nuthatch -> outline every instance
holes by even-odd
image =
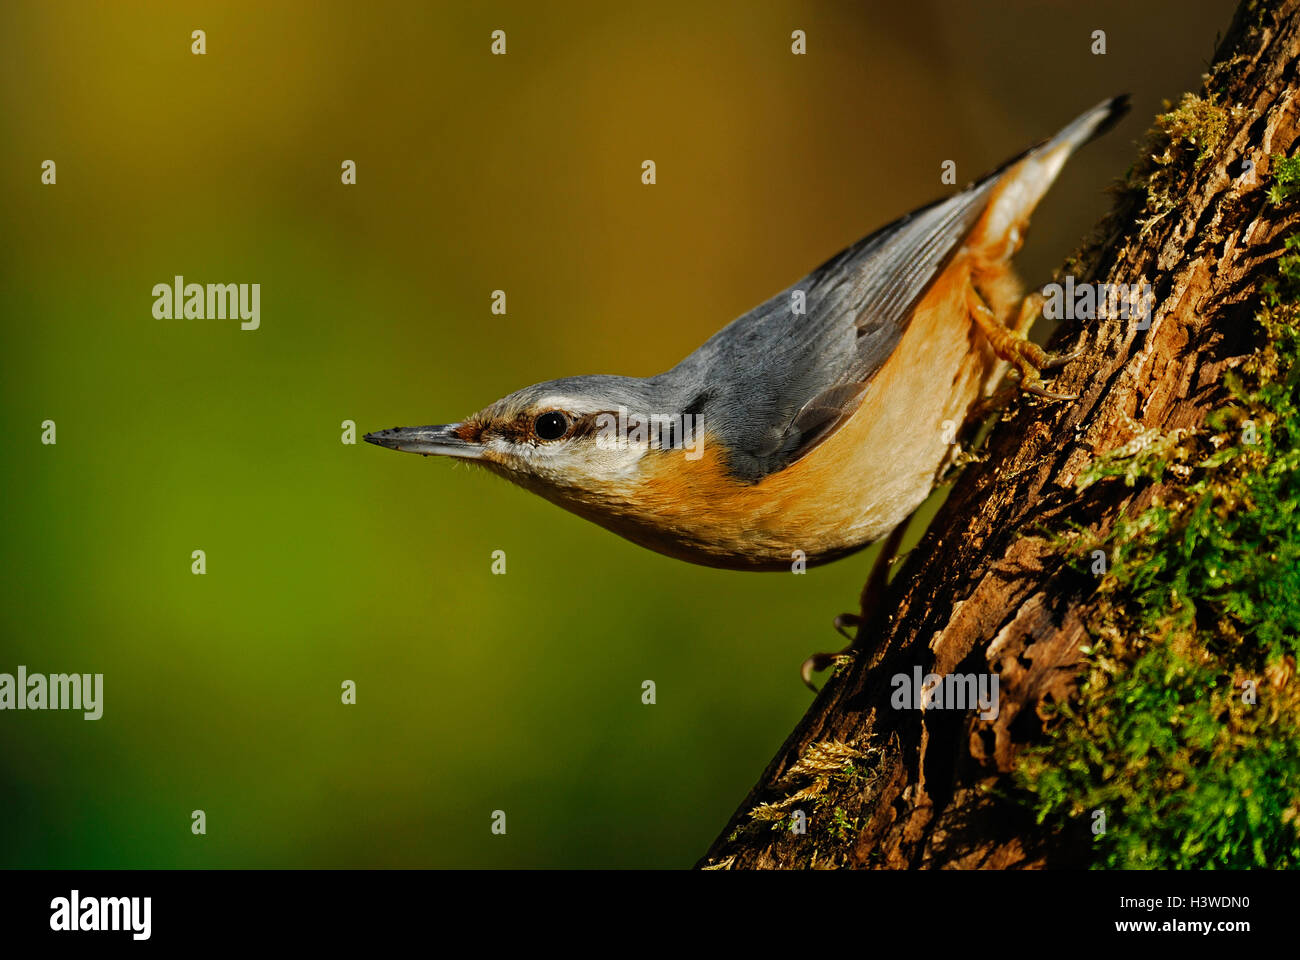
[[[1087,111],[1052,137],[961,192],[904,216],[846,249],[797,283],[729,324],[671,370],[653,377],[581,376],[543,382],[512,393],[459,423],[383,430],[365,436],[366,441],[400,451],[468,459],[642,546],[694,563],[734,569],[788,569],[800,555],[810,564],[839,558],[875,542],[900,524],[931,492],[939,472],[954,452],[953,430],[1015,364],[1024,390],[1059,399],[1040,385],[1039,371],[1061,362],[1024,338],[1042,299],[1024,296],[1010,265],[1033,211],[1072,151],[1110,127],[1127,108],[1127,97],[1116,97]]]

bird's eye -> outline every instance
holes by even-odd
[[[564,414],[557,411],[550,411],[537,417],[534,423],[534,432],[539,439],[546,441],[552,441],[562,438],[569,429],[569,420]]]

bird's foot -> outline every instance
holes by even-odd
[[[1037,294],[1024,298],[1015,330],[1001,323],[972,284],[968,289],[967,301],[970,314],[998,357],[1012,364],[1019,373],[1019,389],[1034,395],[1053,400],[1077,400],[1077,394],[1066,394],[1050,391],[1042,385],[1041,371],[1060,367],[1079,356],[1081,350],[1070,354],[1052,354],[1026,338],[1020,331],[1027,331],[1032,325],[1033,315],[1041,310],[1042,296]]]
[[[812,673],[824,671],[829,667],[849,661],[854,652],[852,643],[842,650],[834,653],[819,653],[811,655],[803,661],[800,670],[800,675],[805,685],[816,694],[820,690],[812,681]]]
[[[823,671],[829,667],[845,661],[851,657],[854,649],[855,637],[848,632],[848,628],[859,629],[862,624],[862,617],[857,614],[844,613],[835,617],[833,622],[835,629],[850,643],[843,649],[835,653],[819,653],[809,656],[801,665],[800,674],[804,684],[815,693],[820,691],[812,682],[812,673]]]
[[[848,632],[848,628],[853,627],[855,631],[862,626],[862,618],[857,614],[841,614],[833,620],[836,629],[844,639],[849,641],[849,645],[837,653],[815,653],[800,665],[800,675],[803,680],[803,685],[815,693],[819,692],[813,683],[813,674],[818,674],[830,667],[848,661],[853,655],[853,646],[858,640]]]
[[[855,631],[861,627],[863,621],[861,616],[857,614],[848,613],[844,613],[835,617],[833,623],[834,627],[844,638],[852,643],[855,641],[855,636],[848,633],[846,628],[853,628]]]

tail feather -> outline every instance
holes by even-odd
[[[1001,172],[983,216],[970,237],[969,245],[995,260],[1006,260],[1018,247],[1030,215],[1059,174],[1066,161],[1075,150],[1111,129],[1129,109],[1128,94],[1123,94],[1106,100],[1080,115],[1051,138],[1031,149]]]
[[[1129,94],[1121,94],[1100,103],[1082,114],[1042,145],[1041,149],[1050,149],[1053,145],[1068,144],[1074,150],[1109,131],[1129,110]]]

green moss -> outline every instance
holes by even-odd
[[[1287,158],[1283,156],[1275,156],[1273,160],[1273,175],[1274,181],[1269,190],[1269,199],[1276,204],[1280,204],[1300,194],[1300,158]]]
[[[1189,147],[1197,149],[1196,162],[1204,160],[1219,144],[1227,132],[1231,111],[1209,99],[1204,99],[1194,94],[1186,93],[1177,107],[1157,116],[1156,124],[1167,136],[1166,151],[1161,162],[1168,165],[1173,154],[1182,149]]]
[[[842,841],[848,836],[856,833],[859,828],[859,822],[857,818],[850,819],[845,809],[840,806],[835,806],[827,828],[833,840]]]
[[[1286,252],[1279,258],[1279,278],[1268,290],[1269,295],[1280,301],[1293,300],[1300,296],[1300,252],[1300,236],[1293,236],[1286,239],[1284,246]]]
[[[765,827],[772,831],[795,831],[795,819],[789,815],[800,809],[812,820],[819,819],[835,797],[869,791],[877,775],[873,765],[879,762],[881,750],[868,746],[860,748],[839,741],[827,740],[808,745],[799,758],[773,787],[773,796],[755,806],[748,813],[749,821],[739,826],[729,839],[733,839],[750,829]]]
[[[1165,105],[1170,108],[1156,117],[1154,127],[1149,131],[1141,159],[1128,174],[1126,188],[1143,196],[1143,208],[1147,215],[1142,222],[1150,225],[1177,207],[1187,175],[1204,161],[1223,140],[1233,122],[1242,118],[1243,110],[1219,102],[1215,94],[1204,98],[1187,92],[1177,106]]]
[[[1076,492],[1081,492],[1100,480],[1112,477],[1121,477],[1128,486],[1133,486],[1141,479],[1162,480],[1166,469],[1184,452],[1183,441],[1189,435],[1187,431],[1178,430],[1163,434],[1153,430],[1144,432],[1122,447],[1097,458],[1076,479]]]
[[[1296,303],[1300,265],[1283,259],[1279,278],[1268,286],[1259,316],[1265,345],[1224,382],[1232,399],[1198,431],[1142,438],[1101,459],[1079,483],[1157,484],[1153,505],[1100,538],[1078,529],[1057,538],[1081,576],[1095,580],[1097,593],[1077,696],[1051,710],[1045,723],[1046,741],[1025,751],[1014,777],[1040,821],[1059,831],[1088,829],[1098,810],[1105,812],[1105,831],[1091,835],[1094,866],[1121,868],[1300,867],[1300,689],[1294,673],[1300,650],[1300,307]],[[1107,558],[1102,573],[1095,551]]]

